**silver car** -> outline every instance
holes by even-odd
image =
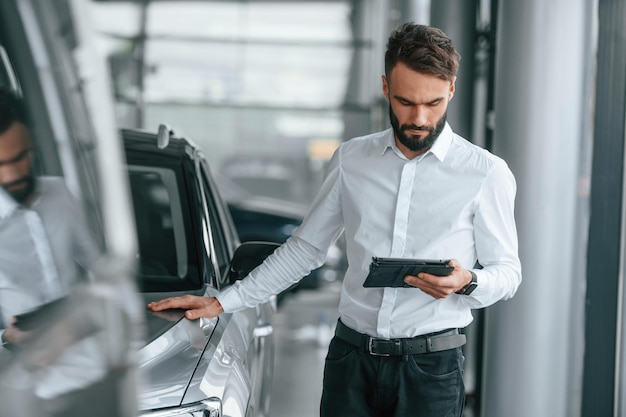
[[[187,139],[173,137],[164,127],[160,135],[134,130],[122,130],[139,244],[137,282],[146,303],[163,298],[187,294],[200,295],[214,295],[244,276],[276,248],[277,244],[258,242],[240,244],[228,210],[222,202],[202,151]],[[276,310],[275,299],[257,307],[232,314],[225,314],[210,320],[203,319],[192,321],[185,319],[182,311],[147,312],[147,344],[139,351],[138,364],[142,385],[140,390],[139,407],[144,416],[268,416],[274,353],[272,319]]]
[[[188,321],[176,310],[158,316],[143,309],[146,302],[169,295],[213,293],[231,284],[264,259],[276,245],[257,243],[240,245],[229,216],[217,195],[202,153],[187,142],[173,138],[165,149],[158,149],[155,135],[127,133],[128,165],[124,165],[121,141],[115,123],[111,91],[103,60],[97,56],[82,0],[4,0],[0,2],[0,84],[23,96],[32,120],[36,172],[62,177],[82,204],[104,255],[98,270],[88,271],[93,283],[71,292],[82,300],[79,307],[58,320],[62,323],[87,311],[101,324],[96,336],[105,347],[106,357],[101,362],[105,369],[107,388],[76,392],[71,401],[75,406],[71,415],[148,416],[263,416],[268,414],[273,358],[272,318],[276,309],[273,300],[258,308],[209,320]],[[14,379],[16,365],[21,365],[24,355],[15,355],[14,361],[0,365],[0,416],[18,415],[27,417],[56,415],[55,411],[34,407],[28,387],[37,381],[37,372]],[[36,341],[48,352],[62,333],[56,332],[54,339],[42,334]],[[146,244],[146,230],[162,258],[148,263],[152,251]],[[140,206],[137,184],[149,204],[153,207]],[[142,293],[138,296],[131,281],[135,275]],[[145,152],[132,150],[131,141],[140,148],[145,140]],[[165,166],[151,165],[151,161],[165,162]],[[175,149],[184,154],[172,156]]]

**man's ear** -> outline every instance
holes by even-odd
[[[389,100],[390,102],[389,93],[389,87],[387,79],[385,75],[382,75],[382,87],[383,93],[388,102]]]
[[[456,76],[451,80],[449,91],[449,100],[451,100],[454,94],[455,90],[455,86]]]

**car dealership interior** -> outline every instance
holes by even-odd
[[[38,175],[61,176],[86,214],[86,222],[101,253],[100,261],[81,269],[82,280],[67,290],[69,304],[27,350],[0,352],[0,415],[55,416],[70,409],[83,416],[92,405],[113,416],[317,416],[319,411],[325,357],[339,317],[338,309],[347,262],[345,237],[336,239],[320,269],[261,304],[217,319],[186,320],[183,310],[160,314],[147,311],[146,304],[167,296],[214,295],[236,282],[299,228],[319,190],[333,154],[343,142],[391,127],[382,81],[387,38],[392,30],[407,21],[439,27],[450,36],[461,58],[447,120],[454,132],[506,161],[516,181],[515,214],[523,281],[513,298],[473,312],[464,348],[465,417],[585,417],[626,415],[625,227],[626,51],[626,0],[3,0],[0,4],[0,85],[24,100],[34,145],[31,164]],[[57,349],[64,358],[79,317],[94,324],[86,337],[105,352],[58,368],[53,359],[41,366],[41,352]],[[61,389],[41,409],[35,401],[46,375],[73,380],[62,370],[88,368],[98,362],[103,380],[85,382],[69,394]],[[0,244],[0,263],[31,262],[7,240]],[[13,289],[2,284],[4,272],[0,264],[0,303]],[[12,324],[1,303],[2,332]],[[0,234],[5,216],[0,209]]]

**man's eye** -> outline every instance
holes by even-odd
[[[27,149],[21,152],[10,160],[0,162],[0,166],[5,165],[18,163],[25,159],[30,153],[32,151],[29,149]]]
[[[29,155],[30,151],[31,150],[27,149],[18,154],[11,162],[15,162],[13,163],[19,162],[26,158]]]

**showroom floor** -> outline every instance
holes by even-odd
[[[271,403],[271,417],[314,417],[319,415],[319,402],[321,394],[324,360],[338,315],[337,310],[341,282],[334,282],[316,290],[303,290],[288,296],[278,310],[275,323],[276,349],[275,370]]]

